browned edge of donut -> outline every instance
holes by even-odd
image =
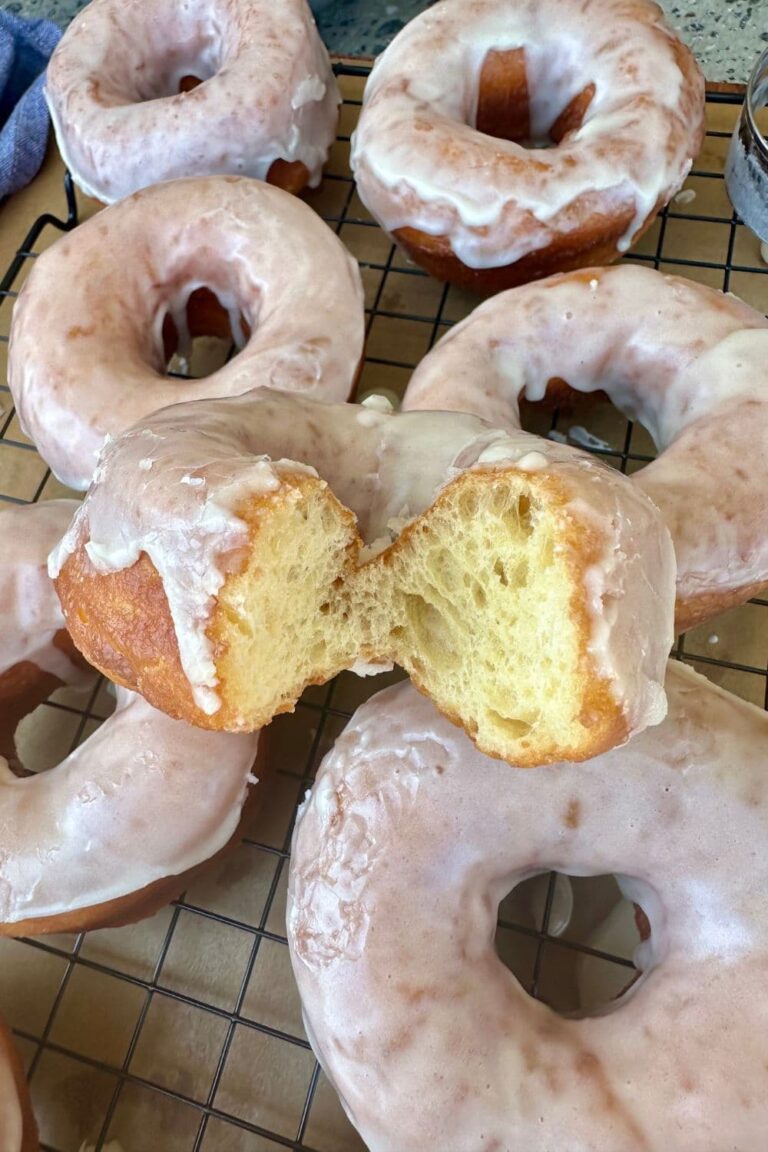
[[[186,309],[187,328],[190,337],[210,336],[225,341],[233,342],[234,338],[231,328],[229,313],[221,304],[213,291],[204,286],[193,291],[187,300]],[[178,348],[178,335],[171,315],[167,313],[164,319],[162,332],[165,356],[168,361]],[[241,317],[243,332],[246,340],[250,338],[251,330],[245,318]]]
[[[263,807],[265,791],[272,774],[267,732],[260,733],[258,751],[253,771],[258,779],[258,784],[249,788],[238,825],[232,837],[217,853],[182,873],[160,879],[135,892],[98,904],[53,915],[0,924],[0,936],[16,937],[45,935],[52,933],[79,933],[105,928],[117,928],[148,918],[179,897],[197,879],[234,852],[240,844],[250,823]]]
[[[686,631],[746,602],[753,597],[759,596],[768,589],[768,582],[761,581],[732,588],[703,593],[680,600],[676,603],[675,622],[675,630],[678,634]]]
[[[586,224],[577,231],[559,234],[545,247],[533,252],[510,264],[482,269],[473,269],[464,264],[454,253],[447,237],[430,235],[414,228],[406,227],[395,230],[393,237],[413,261],[435,278],[483,295],[491,295],[560,272],[568,272],[594,266],[610,264],[622,256],[616,244],[626,233],[634,217],[633,209],[628,207],[618,216],[609,217],[596,208]],[[652,210],[635,237],[635,243],[654,221],[660,205]]]
[[[37,1125],[33,1114],[27,1081],[21,1060],[10,1030],[4,1023],[0,1020],[0,1049],[3,1055],[9,1062],[18,1094],[22,1117],[22,1140],[20,1152],[38,1152],[39,1146],[39,1139]]]
[[[298,194],[305,189],[309,181],[309,171],[304,163],[300,161],[287,161],[278,157],[271,165],[267,173],[266,182],[292,194]]]
[[[220,708],[213,714],[204,713],[196,704],[180,660],[177,638],[162,580],[146,552],[131,567],[108,574],[97,573],[82,545],[67,560],[56,582],[71,634],[93,664],[114,681],[143,694],[157,709],[201,727],[214,730],[242,730],[242,716],[228,703],[226,678],[222,677]],[[585,599],[575,591],[570,611],[580,636],[581,665],[580,680],[587,688],[580,720],[591,731],[592,741],[548,757],[549,761],[565,759],[582,760],[613,748],[630,736],[625,714],[612,697],[609,682],[601,677],[589,655],[591,627]],[[583,574],[601,559],[601,536],[580,525],[566,528],[564,537],[576,588],[583,586]],[[405,527],[396,544],[372,563],[394,566],[398,555],[416,537],[428,512]],[[558,478],[530,473],[526,478],[532,486],[541,486],[550,504],[566,504],[569,495]],[[432,505],[433,510],[449,500],[455,485],[484,487],[493,471],[465,472],[445,487]],[[271,495],[252,498],[237,513],[255,527],[264,508],[279,496]],[[222,655],[226,641],[220,638],[218,615],[214,610],[207,632],[214,645],[214,660]],[[293,475],[290,483],[303,491],[319,483],[315,478]],[[425,678],[411,665],[407,669],[416,687],[426,695]],[[390,658],[388,653],[369,651],[362,645],[359,655],[364,660]],[[520,768],[548,762],[543,756],[518,761]],[[460,716],[441,705],[440,709],[454,723],[463,727]],[[274,713],[294,710],[290,701]],[[499,753],[478,743],[481,750],[495,755]],[[321,677],[307,681],[307,685],[324,683]],[[355,518],[344,510],[352,526]]]
[[[478,97],[475,124],[477,131],[498,139],[518,142],[526,140],[530,136],[529,97],[524,48],[507,50],[491,50],[486,54],[481,71],[478,86]]]
[[[307,187],[309,180],[309,171],[302,161],[289,161],[279,158],[272,162],[266,176],[265,182],[291,194],[298,195]],[[109,203],[96,197],[87,197],[91,202],[102,208],[110,207]]]
[[[0,676],[0,755],[14,763],[16,755],[15,742],[15,732],[22,719],[37,708],[56,690],[65,685],[57,676],[43,670],[31,660],[24,660],[5,670]],[[53,644],[60,650],[77,666],[87,671],[89,667],[65,629],[60,629],[53,638]]]
[[[651,937],[651,930],[650,923],[644,911],[640,905],[633,903],[634,915],[634,919],[640,940],[644,942]],[[631,978],[614,999],[614,1002],[620,999],[627,994],[632,987],[642,978],[643,973],[636,970]]]

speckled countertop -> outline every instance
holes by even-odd
[[[752,65],[764,43],[768,42],[768,0],[659,0],[672,24],[695,51],[709,80],[742,83],[746,81]],[[428,5],[424,0],[336,0],[324,4],[319,1],[318,25],[331,52],[350,55],[377,55],[405,23]],[[85,0],[0,0],[0,7],[29,16],[50,16],[64,26],[85,5]]]

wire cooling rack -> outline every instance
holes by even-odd
[[[194,885],[178,903],[136,926],[81,935],[0,942],[0,1008],[13,1025],[27,1068],[44,1149],[61,1152],[118,1141],[124,1152],[351,1152],[363,1149],[309,1051],[288,959],[284,919],[290,837],[295,806],[312,782],[317,765],[359,702],[392,678],[360,680],[346,673],[331,684],[308,691],[293,716],[275,720],[271,752],[277,770],[264,807],[231,860]],[[475,297],[427,278],[380,232],[358,199],[348,166],[349,138],[358,114],[366,68],[338,66],[344,100],[340,130],[321,188],[306,197],[360,260],[366,293],[368,343],[358,395],[381,390],[400,397],[413,366],[444,331],[477,304]],[[613,909],[618,893],[611,878],[573,879],[574,910],[569,922],[563,914],[569,891],[553,875],[515,890],[502,905],[497,938],[498,952],[528,990],[562,1012],[591,996],[608,1001],[632,979],[632,934],[594,935],[595,926]],[[762,311],[768,310],[768,273],[754,238],[732,215],[722,176],[728,140],[740,103],[736,96],[710,95],[705,148],[685,187],[629,257],[734,292]],[[768,601],[758,599],[678,639],[676,654],[729,690],[767,707]],[[650,439],[606,404],[562,412],[528,411],[525,422],[531,430],[590,447],[622,471],[632,472],[653,457]],[[23,724],[19,741],[31,767],[49,767],[92,732],[111,710],[112,699],[101,681],[85,701],[64,689]],[[7,387],[0,387],[0,500],[24,503],[66,494],[19,429]],[[39,216],[0,282],[0,354],[4,359],[12,302],[36,255],[77,222],[84,206],[65,178],[66,212]]]

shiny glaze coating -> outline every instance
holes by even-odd
[[[311,1044],[371,1152],[434,1152],[435,1148],[477,1152],[606,1152],[762,1152],[768,1127],[768,1007],[764,993],[768,951],[768,716],[714,686],[688,668],[671,662],[667,672],[668,717],[624,746],[578,766],[557,765],[516,773],[482,755],[405,682],[364,703],[322,764],[294,832],[287,923],[293,964]],[[565,1019],[526,994],[493,950],[498,904],[524,878],[552,869],[575,875],[617,874],[626,897],[641,904],[652,928],[636,959],[645,976],[600,1017]]]
[[[25,934],[31,930],[30,921],[46,921],[45,931],[57,931],[56,916],[66,917],[68,930],[77,930],[71,915],[81,910],[86,927],[101,926],[88,918],[90,909],[138,893],[164,878],[182,875],[221,851],[236,833],[249,785],[257,782],[252,772],[259,736],[204,732],[157,712],[140,697],[118,688],[118,705],[114,714],[83,744],[52,769],[29,777],[16,777],[0,757],[0,827],[3,831],[0,859],[0,933],[14,935],[14,925],[24,924]]]
[[[164,184],[139,193],[92,218],[39,257],[14,306],[9,351],[9,381],[22,425],[57,476],[72,488],[87,488],[105,435],[115,435],[153,411],[182,400],[238,394],[258,384],[332,400],[347,400],[354,383],[362,353],[364,333],[363,293],[357,265],[329,227],[305,204],[280,190],[246,179],[219,176]],[[213,374],[198,380],[180,381],[166,375],[165,321],[172,320],[183,356],[189,352],[187,301],[202,286],[212,291],[229,314],[239,354]],[[73,262],[82,272],[72,278]]]
[[[302,165],[302,181],[317,185],[335,132],[339,95],[327,55],[305,0],[205,0],[93,0],[69,25],[46,70],[46,96],[62,157],[82,190],[108,204],[147,186],[176,178],[220,173],[277,179],[272,165]],[[180,90],[188,76],[204,82],[189,90]]]

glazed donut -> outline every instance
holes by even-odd
[[[491,293],[555,272],[613,260],[633,244],[685,180],[704,138],[704,80],[691,53],[665,26],[661,9],[649,0],[443,0],[409,22],[377,61],[366,86],[363,107],[353,140],[351,161],[361,200],[380,223],[419,265],[436,277]]]
[[[181,894],[201,870],[241,838],[240,825],[249,785],[258,783],[252,774],[259,736],[205,732],[156,711],[141,698],[118,687],[117,711],[86,741],[55,768],[19,779],[0,757],[0,825],[4,830],[0,869],[0,936],[21,936],[60,932],[79,932],[131,923],[150,915]]]
[[[396,414],[365,405],[330,405],[258,388],[241,397],[179,405],[158,413],[104,447],[93,486],[50,564],[76,646],[112,679],[142,693],[156,707],[206,728],[233,730],[257,728],[293,706],[307,684],[325,682],[343,669],[395,661],[487,752],[526,765],[559,757],[579,759],[616,744],[664,715],[663,674],[672,635],[674,564],[670,538],[651,502],[616,472],[583,453],[516,430],[508,434],[475,417],[443,413]]]
[[[169,3],[165,0],[93,0],[66,30],[48,65],[45,93],[60,152],[79,188],[107,204],[148,186],[179,177],[233,174],[265,180],[294,192],[320,182],[323,166],[335,134],[340,98],[330,63],[305,0],[209,0],[205,3]]]
[[[685,666],[670,663],[666,681],[668,719],[618,749],[573,769],[562,764],[518,774],[483,756],[405,682],[384,691],[362,706],[325,760],[295,828],[287,916],[288,936],[308,1038],[370,1151],[548,1152],[562,1148],[572,1152],[762,1152],[768,1127],[768,1004],[764,995],[768,950],[768,716],[714,686]],[[638,957],[645,974],[604,1016],[564,1019],[528,996],[497,957],[493,944],[498,905],[509,889],[532,874],[552,868],[575,875],[621,874],[623,891],[644,907],[652,930]]]
[[[38,1152],[38,1134],[32,1111],[24,1070],[10,1032],[6,1025],[0,1020],[0,1149],[4,1152]]]
[[[65,533],[77,508],[77,501],[53,500],[29,506],[0,506],[0,538],[4,543],[0,556],[0,616],[4,622],[0,634],[0,755],[15,760],[14,734],[20,720],[61,686],[84,688],[95,683],[95,672],[87,666],[69,637],[60,603],[47,572],[47,556]]]
[[[11,325],[8,378],[21,423],[59,479],[76,490],[88,487],[104,436],[116,434],[153,411],[184,399],[238,394],[258,384],[340,401],[348,398],[361,360],[364,335],[363,293],[358,268],[334,233],[304,204],[276,189],[234,176],[174,182],[146,190],[92,218],[39,256],[15,304]],[[229,336],[230,331],[241,352],[213,375],[181,384],[166,375],[166,363],[175,350],[187,356],[190,337],[206,332]]]
[[[436,408],[477,413],[509,430],[519,428],[518,399],[541,400],[549,386],[566,385],[581,392],[603,391],[623,414],[640,422],[650,433],[661,455],[630,479],[657,504],[671,533],[677,557],[676,629],[680,632],[753,596],[768,582],[768,398],[765,387],[768,358],[768,320],[731,295],[629,263],[613,269],[594,269],[550,278],[544,282],[515,289],[482,305],[440,341],[414,372],[403,403],[406,409]]]
[[[119,688],[117,710],[86,742],[52,770],[20,778],[10,770],[7,759],[0,756],[0,936],[86,930],[125,923],[150,914],[184,890],[195,873],[236,838],[257,750],[258,734],[239,736],[201,731],[157,712],[140,698]],[[44,566],[55,524],[63,532],[71,500],[3,510],[0,521],[4,550],[0,570],[0,602],[3,618],[3,663],[11,657],[10,705],[2,698],[3,722],[38,703],[47,685],[70,681],[66,659],[56,642],[64,625],[60,609],[51,610],[55,594]],[[38,670],[40,683],[26,684],[24,693],[12,693],[23,668]]]

